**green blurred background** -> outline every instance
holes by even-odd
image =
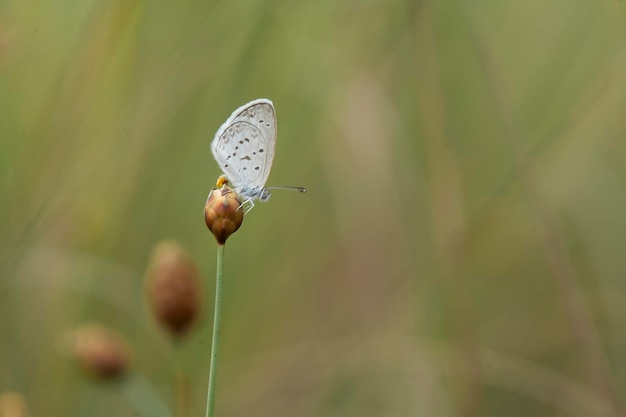
[[[58,350],[59,335],[79,324],[96,321],[119,330],[134,348],[134,373],[144,381],[144,403],[154,395],[174,411],[177,362],[186,370],[190,387],[189,416],[203,415],[209,362],[216,244],[201,218],[205,199],[220,172],[208,148],[215,131],[235,108],[259,96],[273,99],[278,115],[278,146],[269,185],[305,185],[307,195],[276,191],[270,203],[257,205],[226,245],[224,317],[217,397],[218,416],[623,416],[626,387],[626,15],[624,2],[579,0],[513,2],[475,1],[141,1],[0,1],[0,390],[22,393],[33,416],[133,416],[139,410],[115,384],[92,384]],[[202,272],[205,300],[201,322],[180,346],[174,346],[149,316],[144,295],[144,274],[155,244],[173,238],[186,247]]]

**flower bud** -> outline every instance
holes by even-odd
[[[239,196],[228,186],[228,181],[225,176],[220,176],[216,184],[218,188],[212,189],[206,202],[204,212],[206,224],[216,238],[218,244],[223,245],[229,236],[239,229],[243,221],[244,213]]]
[[[154,250],[146,275],[146,287],[149,306],[157,320],[173,337],[181,337],[186,334],[198,318],[201,308],[201,278],[193,259],[189,256],[185,249],[175,242],[162,242]]]
[[[116,332],[97,324],[89,324],[74,330],[67,335],[65,347],[70,356],[77,361],[80,367],[89,375],[98,379],[105,380],[114,380],[119,378],[127,372],[130,366],[131,360],[131,351],[126,341]]]

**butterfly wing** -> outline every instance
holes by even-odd
[[[276,116],[274,107],[271,101],[267,99],[257,99],[246,104],[235,110],[222,126],[218,130],[212,142],[211,147],[214,156],[223,172],[235,187],[263,188],[268,178],[275,153],[276,135]]]

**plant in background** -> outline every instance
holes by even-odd
[[[132,352],[126,340],[118,333],[99,324],[92,323],[77,328],[67,333],[64,342],[64,350],[79,366],[87,375],[101,381],[115,381],[123,377],[128,373],[132,360]]]
[[[200,313],[202,301],[201,296],[201,278],[195,263],[184,248],[176,242],[170,241],[165,241],[158,244],[154,250],[146,274],[146,288],[148,304],[158,324],[175,340],[181,340],[189,331],[197,321]]]
[[[181,245],[172,241],[163,241],[157,245],[153,252],[146,274],[146,289],[148,305],[157,322],[171,337],[176,343],[178,349],[182,341],[197,321],[201,310],[202,298],[201,278],[195,263],[191,257]],[[185,416],[189,407],[189,397],[188,378],[181,359],[179,348],[176,352],[176,394],[179,417]]]
[[[124,337],[116,331],[96,323],[90,323],[68,331],[62,335],[59,346],[60,350],[76,363],[85,375],[96,381],[106,382],[106,386],[115,387],[134,408],[140,417],[171,417],[172,415],[167,407],[144,377],[140,374],[132,372],[132,349]]]

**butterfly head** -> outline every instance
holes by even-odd
[[[267,202],[270,199],[271,195],[270,191],[267,188],[263,188],[260,192],[259,197],[259,201],[263,202]]]

